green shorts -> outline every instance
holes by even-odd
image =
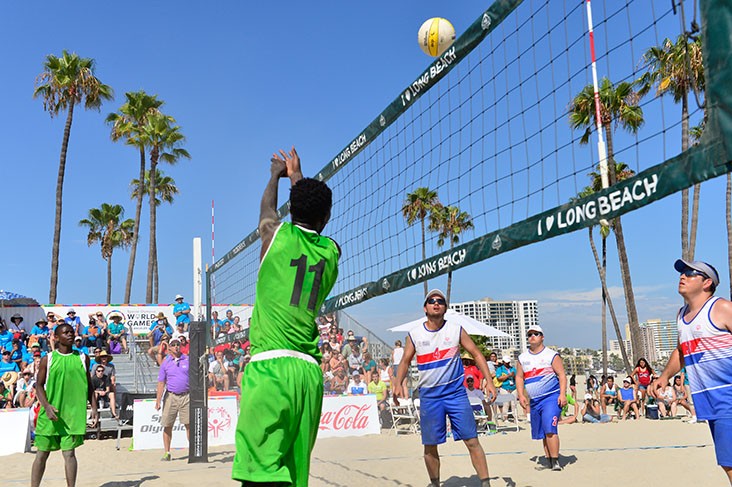
[[[322,406],[323,394],[322,370],[315,364],[291,356],[252,362],[247,365],[243,373],[240,412],[236,432],[236,450],[232,471],[232,479],[240,481],[263,482],[280,482],[297,486],[307,486],[308,482],[311,453],[317,436]]]
[[[84,435],[54,435],[46,436],[37,434],[35,437],[35,445],[38,451],[55,451],[59,450],[66,451],[72,450],[81,446],[84,442]]]

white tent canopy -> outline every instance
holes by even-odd
[[[445,315],[445,320],[459,324],[469,335],[476,335],[492,337],[510,337],[510,335],[490,325],[485,324],[465,315],[459,313],[449,308]],[[389,329],[387,329],[392,332],[408,332],[425,322],[426,318],[423,317]]]

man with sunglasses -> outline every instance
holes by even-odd
[[[515,378],[519,402],[524,409],[530,405],[532,440],[542,440],[545,454],[551,469],[557,471],[562,470],[559,460],[559,449],[560,445],[557,426],[561,417],[561,410],[567,404],[566,394],[567,382],[562,360],[557,352],[544,346],[544,337],[542,328],[538,325],[530,325],[527,330],[528,345],[529,350],[519,355]]]
[[[421,430],[425,464],[430,478],[430,485],[436,487],[440,486],[440,459],[437,446],[446,442],[446,417],[449,417],[455,441],[463,440],[468,449],[472,463],[481,482],[481,487],[486,487],[490,485],[488,468],[484,451],[477,438],[477,427],[466,390],[463,385],[464,371],[460,353],[460,345],[472,355],[484,377],[490,377],[486,360],[465,330],[460,325],[444,319],[447,308],[447,300],[442,291],[435,289],[428,293],[423,303],[426,321],[410,331],[407,338],[403,357],[399,365],[396,378],[393,383],[395,397],[406,397],[402,385],[411,362],[416,353],[419,373],[419,385]],[[492,381],[486,381],[485,394],[492,404],[497,395]]]
[[[652,394],[659,399],[662,395],[663,388],[676,373],[685,365],[691,387],[693,400],[698,420],[708,420],[715,447],[717,462],[724,470],[732,486],[732,373],[732,302],[713,296],[720,281],[716,268],[702,261],[687,261],[678,259],[673,266],[680,273],[678,292],[684,298],[685,304],[678,313],[677,320],[679,345],[672,353],[662,375],[651,384]]]
[[[164,391],[165,397],[160,423],[163,428],[163,440],[165,452],[161,461],[171,461],[170,451],[173,429],[176,418],[185,426],[187,435],[189,436],[189,356],[181,354],[179,338],[170,340],[168,347],[168,352],[160,367],[158,380],[155,409],[160,410]]]

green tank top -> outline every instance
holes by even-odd
[[[86,417],[88,393],[88,379],[84,355],[76,351],[66,355],[54,350],[48,357],[50,364],[47,369],[45,388],[46,395],[49,403],[57,409],[58,421],[50,421],[46,415],[45,408],[41,407],[37,421],[36,434],[44,436],[53,436],[84,435],[86,431]]]
[[[330,292],[337,278],[339,249],[333,240],[284,221],[277,229],[270,245],[260,265],[256,287],[256,297],[250,327],[251,355],[264,351],[285,349],[298,351],[309,355],[320,361],[321,353],[318,347],[319,335],[315,320],[325,299]]]

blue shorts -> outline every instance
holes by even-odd
[[[459,391],[451,395],[437,398],[428,398],[421,395],[420,410],[420,422],[423,445],[434,445],[446,443],[446,417],[449,417],[452,431],[455,441],[477,438],[477,428],[475,418],[465,390],[462,386]]]
[[[725,467],[732,467],[732,418],[722,418],[708,421],[714,443],[716,456],[718,465]]]
[[[531,435],[534,440],[544,439],[547,434],[558,434],[557,427],[561,412],[561,408],[558,403],[559,393],[557,392],[540,398],[536,401],[532,400],[530,404],[531,424]]]

